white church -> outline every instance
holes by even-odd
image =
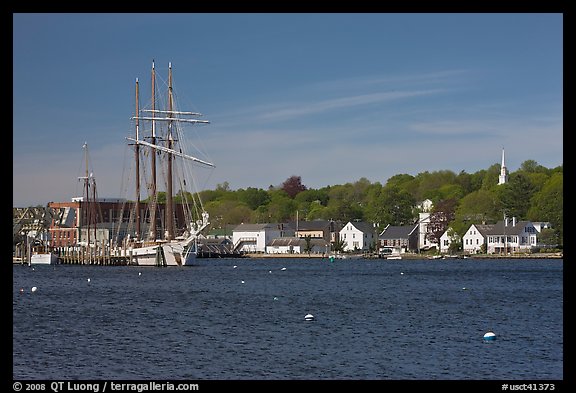
[[[508,182],[508,173],[507,169],[505,165],[505,156],[504,147],[502,150],[502,158],[501,169],[499,177],[498,185],[505,184]]]

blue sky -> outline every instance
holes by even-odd
[[[310,188],[354,182],[362,177],[384,184],[395,174],[442,170],[474,172],[499,162],[504,146],[507,166],[512,172],[528,159],[550,168],[563,164],[563,15],[558,13],[370,14],[353,13],[141,14],[13,14],[13,206],[44,205],[50,201],[66,201],[82,192],[77,178],[83,169],[83,143],[88,142],[90,162],[100,198],[122,196],[124,173],[132,154],[125,138],[133,135],[134,81],[140,78],[142,99],[148,96],[151,64],[154,58],[157,73],[166,79],[168,63],[172,62],[175,89],[185,108],[201,112],[212,124],[197,128],[201,146],[216,167],[201,181],[200,188],[211,189],[227,181],[232,189],[278,185],[292,175],[301,176],[303,184]]]

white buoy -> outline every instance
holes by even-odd
[[[311,321],[315,319],[315,317],[311,314],[306,314],[304,318],[307,321]]]
[[[90,277],[89,279],[88,277],[87,282],[90,283],[91,281]]]
[[[142,273],[140,272],[138,274],[140,277]]]
[[[485,341],[491,341],[496,340],[496,334],[491,330],[489,330],[489,331],[485,333],[483,337]]]
[[[399,274],[404,275],[404,273],[402,272]]]
[[[237,268],[237,265],[234,265],[233,267],[234,269]]]
[[[37,291],[37,287],[35,286],[34,285],[31,289],[32,292],[36,292]]]
[[[270,269],[269,271],[270,275],[272,272]]]
[[[286,269],[286,267],[284,267],[279,270],[285,271]]]
[[[246,282],[243,280],[241,280],[241,283],[244,284]]]

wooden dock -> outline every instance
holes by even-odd
[[[58,256],[57,264],[86,265],[116,266],[131,265],[131,254],[124,250],[111,250],[107,247],[101,247],[91,248],[74,246],[76,247],[57,247],[48,250],[44,249],[40,251],[31,249],[27,250],[21,250],[13,256],[13,264],[27,264],[33,254],[41,253],[41,254],[49,252]]]

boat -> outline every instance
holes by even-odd
[[[59,256],[56,252],[49,250],[43,246],[38,247],[33,247],[31,251],[30,260],[30,265],[38,264],[47,265],[54,265],[59,263]]]
[[[203,115],[196,112],[178,110],[176,105],[172,79],[172,64],[169,62],[166,98],[156,97],[156,69],[153,61],[151,78],[152,82],[150,107],[140,109],[139,100],[139,83],[137,78],[135,93],[136,98],[135,113],[132,117],[135,124],[135,137],[125,137],[134,148],[135,156],[135,185],[136,199],[132,215],[135,223],[133,230],[122,241],[122,255],[130,257],[130,264],[142,266],[184,266],[193,265],[198,253],[197,241],[201,233],[209,224],[209,214],[204,210],[198,192],[186,190],[186,187],[194,187],[196,182],[190,178],[194,172],[193,166],[198,165],[213,168],[214,164],[191,155],[188,147],[195,144],[186,143],[185,127],[211,123],[207,120],[196,119]],[[140,170],[141,155],[150,159],[151,178],[146,181],[149,194],[148,210],[142,218],[141,214],[140,181],[143,176]],[[165,204],[158,201],[159,192],[156,176],[157,167],[156,162],[157,158],[166,164],[161,172],[165,173]],[[176,207],[183,212],[185,224],[177,225],[176,215]],[[183,201],[176,206],[174,199],[174,184],[178,184],[182,187],[176,195]],[[156,102],[165,103],[166,107],[158,110]],[[165,214],[161,216],[159,206],[163,206]],[[141,127],[146,130],[147,136],[141,131]]]
[[[30,264],[41,264],[54,265],[59,263],[59,256],[56,254],[52,252],[48,252],[44,253],[36,253],[31,255]]]

